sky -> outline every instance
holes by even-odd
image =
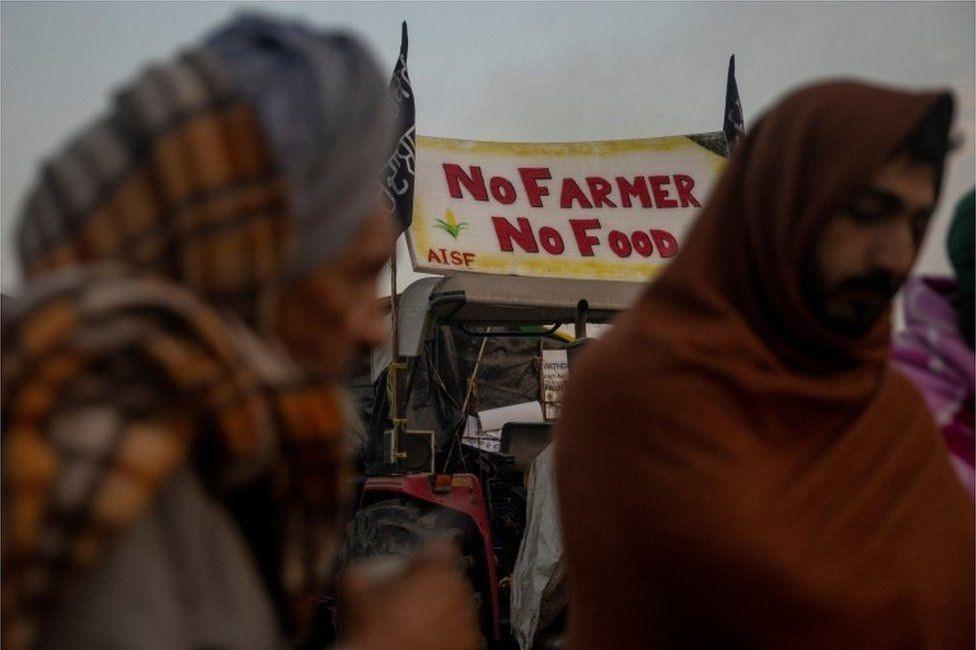
[[[107,107],[111,92],[149,62],[169,57],[178,48],[194,44],[223,20],[246,9],[303,18],[322,27],[352,30],[366,40],[385,74],[391,72],[399,47],[400,20],[408,20],[410,33],[409,70],[416,96],[418,133],[431,136],[514,141],[560,141],[641,138],[721,129],[728,55],[736,54],[737,78],[747,127],[789,89],[818,79],[852,77],[916,88],[952,88],[958,100],[955,130],[964,144],[950,161],[943,198],[916,267],[919,272],[947,273],[944,236],[952,204],[974,184],[976,120],[974,69],[974,2],[918,2],[438,3],[401,2],[323,3],[150,2],[46,3],[1,2],[0,7],[0,181],[0,289],[15,292],[21,284],[12,239],[19,205],[39,165],[70,135]],[[401,282],[415,277],[401,240]]]

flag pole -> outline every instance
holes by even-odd
[[[391,202],[391,212],[399,216],[400,226],[397,239],[409,227],[412,215],[414,137],[415,107],[407,69],[408,36],[406,20],[401,24],[401,41],[400,54],[394,69],[388,89],[394,112],[403,130],[384,171],[385,179],[380,185]],[[394,468],[398,460],[404,455],[398,451],[399,435],[406,424],[399,411],[398,378],[399,371],[405,367],[400,363],[398,340],[397,242],[394,242],[394,249],[390,258],[390,364],[387,371],[387,389],[392,427],[387,463]]]
[[[388,461],[391,465],[395,465],[398,458],[398,440],[400,420],[399,415],[398,390],[398,370],[399,366],[397,296],[397,244],[395,241],[393,250],[390,260],[390,298],[391,332],[390,346],[391,354],[388,372],[389,399],[391,412],[392,432],[390,444],[390,454]]]

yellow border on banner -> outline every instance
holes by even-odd
[[[430,226],[419,198],[415,194],[414,199],[412,221],[409,229],[411,249],[415,251],[414,265],[415,269],[418,268],[418,260],[421,264],[425,264],[426,260],[418,259],[422,251],[424,256],[431,247],[429,238]]]
[[[553,143],[523,142],[499,142],[440,138],[417,135],[416,140],[418,147],[433,149],[454,153],[493,154],[503,154],[521,156],[578,156],[582,155],[603,156],[636,151],[674,151],[691,146],[702,147],[686,136],[672,136],[655,138],[600,141]],[[725,159],[709,151],[718,159]]]
[[[500,274],[515,274],[547,277],[584,278],[603,280],[626,280],[643,281],[655,277],[667,264],[660,262],[649,262],[627,263],[596,259],[548,259],[544,258],[532,259],[521,258],[516,260],[497,254],[477,254],[477,267],[471,271]]]

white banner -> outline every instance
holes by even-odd
[[[418,137],[413,222],[407,234],[415,270],[439,273],[462,271],[538,276],[644,281],[680,251],[682,238],[698,212],[725,163],[722,133],[637,140],[567,143],[501,143]]]

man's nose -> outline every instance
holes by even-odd
[[[892,222],[878,232],[871,250],[872,256],[871,261],[876,268],[882,269],[896,276],[903,276],[907,275],[914,261],[918,251],[918,246],[911,225],[907,219],[903,220],[899,219]]]

